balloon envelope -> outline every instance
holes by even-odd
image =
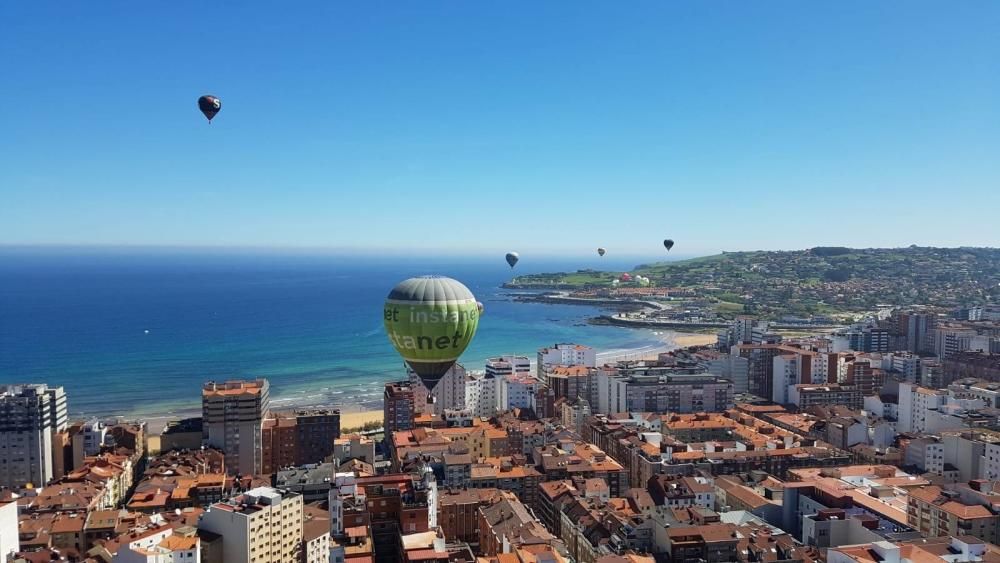
[[[404,280],[389,293],[384,306],[384,325],[389,340],[407,363],[419,376],[428,390],[432,390],[444,374],[452,367],[474,337],[478,324],[480,313],[479,305],[472,293],[465,285],[453,279],[439,276],[425,276]]]
[[[519,254],[516,252],[508,252],[505,257],[507,263],[508,263],[512,269],[519,260]]]
[[[674,245],[674,241],[670,239],[666,239],[663,243],[667,251],[671,250]]]
[[[597,249],[597,251],[600,256],[604,256],[606,252],[606,249],[602,247],[601,247]]]
[[[203,95],[198,100],[198,108],[210,122],[221,109],[221,100],[215,96],[211,95]]]

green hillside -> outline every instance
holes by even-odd
[[[822,247],[797,251],[733,252],[681,261],[639,265],[631,273],[650,277],[654,286],[692,289],[700,296],[709,297],[731,311],[742,309],[752,313],[815,314],[869,310],[877,304],[902,305],[924,304],[951,307],[1000,300],[1000,248],[937,248],[913,246],[899,249],[853,249],[838,247]],[[580,271],[572,274],[560,273],[518,276],[516,287],[551,286],[574,289],[609,287],[620,272]]]

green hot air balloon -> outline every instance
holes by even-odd
[[[384,308],[384,324],[389,340],[411,368],[418,374],[428,390],[432,390],[443,376],[455,363],[471,341],[476,331],[480,315],[479,305],[470,290],[463,284],[453,279],[440,276],[424,276],[405,280],[392,289],[386,300]]]

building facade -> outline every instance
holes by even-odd
[[[0,385],[0,453],[0,486],[16,488],[30,484],[41,487],[54,477],[53,435],[67,428],[67,402],[63,387],[49,387],[43,384],[25,385]]]
[[[205,444],[222,450],[226,456],[226,466],[229,471],[245,475],[263,473],[262,428],[263,422],[269,411],[269,383],[265,378],[251,381],[234,380],[223,383],[211,382],[204,383],[202,391],[203,423],[203,435]]]
[[[303,536],[303,500],[300,495],[268,487],[259,487],[224,502],[213,504],[204,513],[197,528],[223,536],[223,558],[226,563],[284,563],[298,561],[301,555]]]
[[[387,437],[396,431],[412,429],[416,412],[414,390],[409,381],[400,381],[392,383],[386,383],[383,396],[384,422],[385,433]]]
[[[536,365],[536,375],[541,381],[546,381],[544,372],[547,366],[573,366],[596,367],[596,352],[592,347],[568,343],[560,343],[553,346],[538,349]]]

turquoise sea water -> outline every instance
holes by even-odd
[[[603,350],[649,346],[661,342],[652,332],[584,324],[597,310],[587,306],[516,303],[498,286],[512,276],[501,255],[492,260],[478,259],[286,254],[271,252],[204,252],[69,249],[71,250],[0,249],[0,383],[41,382],[66,386],[71,413],[130,416],[167,413],[199,406],[200,383],[213,379],[268,377],[276,404],[317,404],[368,408],[380,406],[382,382],[406,376],[401,361],[382,332],[382,300],[394,284],[407,277],[430,273],[448,275],[465,283],[486,306],[477,336],[461,360],[469,369],[481,369],[485,357],[513,353],[533,355],[539,347],[565,341],[584,343]],[[521,260],[516,273],[599,267],[627,269],[636,261],[596,260]]]

